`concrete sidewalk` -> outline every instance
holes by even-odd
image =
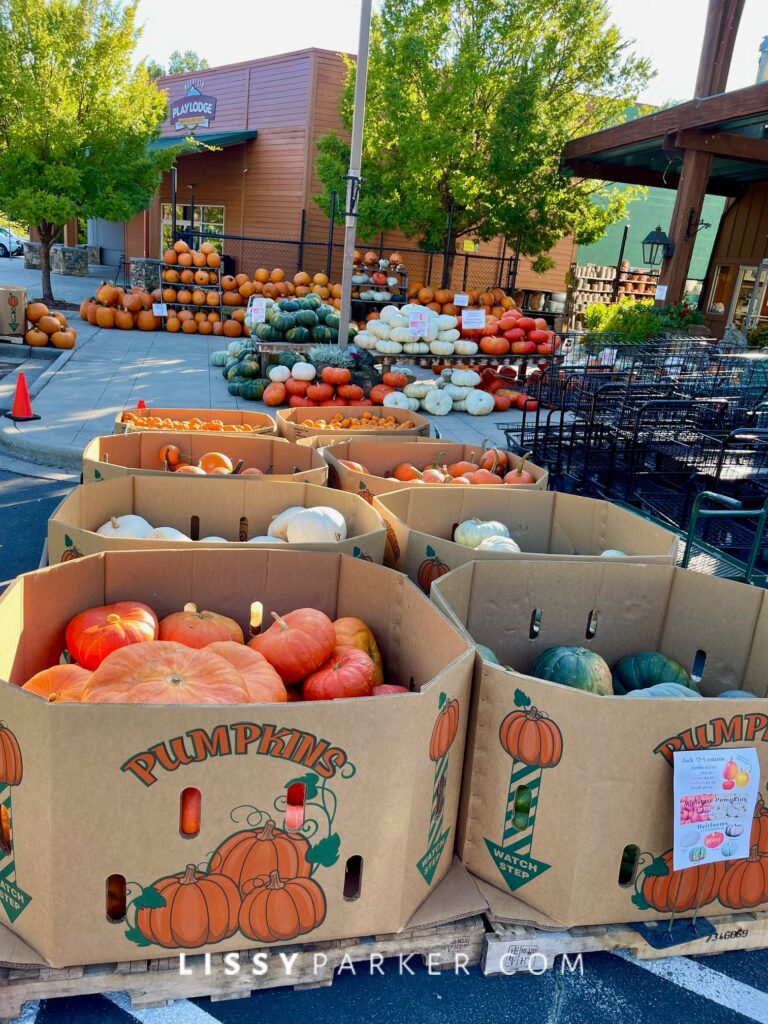
[[[104,267],[94,275],[85,277],[51,274],[52,291],[55,299],[53,308],[56,308],[56,302],[65,302],[79,305],[84,298],[94,295],[102,278],[112,280],[116,269]],[[41,298],[41,271],[25,269],[22,256],[9,259],[0,258],[0,285],[23,287],[27,288],[30,301]]]
[[[33,400],[33,409],[42,419],[22,424],[0,419],[0,448],[33,462],[79,471],[83,448],[95,436],[112,433],[116,414],[143,399],[147,406],[255,410],[273,412],[262,404],[230,396],[220,367],[209,366],[209,352],[225,347],[226,338],[136,331],[100,330],[74,317],[69,320],[78,332],[78,342],[67,363],[51,376]],[[476,417],[461,413],[431,418],[443,438],[479,446],[487,437],[493,445],[505,442],[497,424],[519,418],[519,412]]]

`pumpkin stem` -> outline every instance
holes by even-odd
[[[271,819],[269,819],[257,834],[258,840],[270,840],[273,836],[275,822]]]
[[[444,457],[445,453],[444,451],[441,451],[436,454],[435,459],[432,465],[432,468],[437,469],[441,469],[439,464],[442,457]],[[447,467],[442,467],[443,471],[447,469]]]
[[[110,624],[115,624],[120,622],[121,620],[119,615],[115,613],[109,613],[106,618],[106,622]]]
[[[283,630],[287,630],[289,628],[288,625],[282,617],[277,613],[273,611],[271,614],[275,621]]]
[[[533,452],[529,451],[524,454],[521,458],[521,462],[515,471],[515,475],[522,477],[525,466],[527,460],[532,456]]]
[[[110,523],[113,529],[118,529],[120,525],[118,518],[116,516],[112,516],[110,520]]]
[[[180,879],[180,884],[185,885],[194,883],[196,880],[197,869],[195,864],[187,864],[184,876]]]
[[[259,634],[261,630],[263,619],[263,604],[259,601],[255,601],[251,603],[250,616],[250,632],[253,637]]]
[[[197,613],[197,608],[196,604],[192,602],[189,602],[184,605],[184,612],[193,613]]]
[[[278,890],[285,887],[283,882],[280,878],[278,871],[274,869],[269,876],[269,881],[265,887],[271,890]]]

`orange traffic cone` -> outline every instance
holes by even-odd
[[[24,373],[18,373],[17,380],[12,410],[3,414],[7,417],[15,421],[26,421],[37,420],[41,418],[39,415],[33,413],[28,389]]]
[[[137,409],[145,409],[146,407],[145,400],[141,399],[139,399],[137,403]]]

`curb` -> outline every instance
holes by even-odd
[[[0,451],[8,452],[28,462],[40,465],[61,469],[81,471],[82,465],[82,457],[84,448],[75,448],[58,445],[48,445],[26,438],[23,434],[19,426],[1,423],[0,428]]]

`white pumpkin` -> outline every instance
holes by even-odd
[[[382,319],[375,319],[368,322],[367,330],[378,339],[388,339],[390,336],[390,328],[388,324],[380,320]]]
[[[472,370],[457,370],[451,371],[451,383],[459,386],[473,388],[477,387],[481,382],[481,378],[479,374]]]
[[[394,318],[399,316],[399,311],[397,306],[393,305],[386,305],[381,309],[379,319],[386,324],[392,324]]]
[[[428,379],[424,380],[418,380],[411,383],[407,384],[403,390],[405,395],[410,398],[423,399],[431,391],[437,389],[437,383],[433,380]]]
[[[288,542],[281,538],[271,536],[259,535],[248,540],[248,543],[255,544],[283,544]]]
[[[607,558],[622,558],[627,557],[627,553],[623,551],[616,549],[606,549],[600,553],[600,557]]]
[[[490,393],[480,390],[474,390],[466,399],[466,411],[472,415],[486,415],[494,411],[494,398]]]
[[[450,395],[453,401],[464,401],[474,389],[469,387],[461,387],[452,383],[447,383],[443,390]]]
[[[454,351],[454,346],[453,342],[448,341],[432,340],[429,347],[432,354],[442,356],[452,355]]]
[[[427,327],[422,336],[424,340],[432,342],[438,340],[438,336],[439,332],[437,326],[437,318],[435,314],[432,319],[428,319]]]
[[[407,326],[393,326],[390,332],[390,339],[401,344],[405,344],[411,342],[414,337],[410,330]]]
[[[346,539],[347,535],[347,525],[343,515],[334,508],[322,506],[317,506],[304,511],[290,520],[287,530],[287,539],[289,543],[337,543]]]
[[[402,351],[402,344],[396,341],[380,339],[377,342],[375,350],[383,354],[400,354]]]
[[[420,341],[412,341],[404,344],[403,348],[405,353],[412,355],[421,355],[429,353],[430,348],[428,343]]]
[[[172,527],[168,526],[162,526],[153,529],[142,538],[146,540],[171,541],[190,541],[191,539],[187,535]]]
[[[411,408],[410,401],[416,401],[418,406],[418,401],[415,399],[411,399],[401,391],[394,391],[385,396],[382,405],[388,408],[396,408],[408,410]]]
[[[102,536],[116,538],[123,538],[142,539],[154,528],[141,516],[130,514],[122,516],[114,516],[95,531]]]
[[[307,362],[297,362],[291,369],[291,375],[294,379],[307,382],[314,380],[317,373],[315,366]]]
[[[408,326],[408,320],[402,316],[398,313],[390,318],[390,326],[393,328],[403,328]]]
[[[455,542],[470,548],[477,548],[485,539],[495,537],[509,538],[509,530],[503,523],[496,521],[486,521],[475,517],[464,521],[456,527],[453,538]]]
[[[478,344],[472,341],[462,340],[454,342],[455,353],[459,355],[473,355],[477,353],[478,349]]]
[[[458,318],[454,316],[444,314],[440,314],[437,318],[438,330],[443,331],[454,329],[458,327]]]
[[[377,338],[368,331],[367,330],[358,332],[354,339],[354,343],[359,349],[366,350],[370,350],[375,349]]]
[[[287,528],[291,520],[297,515],[305,511],[304,506],[291,506],[274,516],[268,528],[267,533],[270,538],[277,538],[281,540],[286,540],[287,534],[286,535]]]
[[[453,410],[459,412],[467,412],[466,399],[455,400],[454,398],[453,405]]]
[[[474,549],[479,552],[483,551],[517,553],[521,551],[519,545],[511,538],[507,536],[495,535],[496,536],[487,537]]]
[[[210,535],[199,539],[198,543],[229,543],[225,538],[214,535]]]
[[[438,331],[437,339],[441,341],[446,341],[454,343],[460,339],[460,332],[455,329],[451,329],[447,330],[442,330]]]
[[[453,399],[442,389],[434,388],[421,400],[421,407],[430,414],[441,416],[449,414],[453,408]]]
[[[291,378],[291,372],[290,368],[280,365],[269,368],[268,375],[269,379],[274,382],[284,382]]]

